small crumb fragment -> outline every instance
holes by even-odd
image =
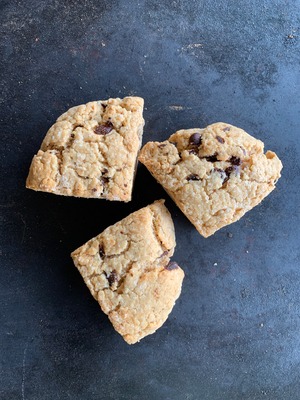
[[[168,108],[171,110],[176,111],[180,111],[184,110],[184,107],[180,105],[170,105]]]

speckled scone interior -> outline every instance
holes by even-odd
[[[144,100],[138,97],[127,97],[123,99],[111,99],[104,101],[97,101],[74,107],[59,117],[57,121],[49,130],[42,143],[41,148],[33,158],[26,184],[27,188],[61,195],[91,198],[101,198],[109,200],[130,201],[138,152],[140,148],[144,123],[142,114]]]
[[[264,144],[241,129],[225,123],[215,123],[204,129],[195,129],[181,130],[172,135],[169,139],[163,142],[148,142],[140,152],[139,159],[174,200],[179,207],[204,237],[208,237],[221,228],[236,221],[256,205],[274,189],[282,168],[281,162],[274,152],[268,150],[264,155]]]
[[[102,309],[108,316],[114,327],[129,344],[135,343],[144,337],[156,331],[166,320],[180,294],[182,281],[184,276],[182,269],[174,262],[170,262],[170,257],[174,254],[175,236],[173,222],[163,200],[160,200],[131,214],[114,225],[107,228],[100,234],[72,253],[72,257],[75,264],[94,297],[99,303]]]

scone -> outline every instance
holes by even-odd
[[[94,298],[98,301],[102,309],[108,316],[116,331],[120,333],[128,344],[134,344],[144,337],[155,332],[166,320],[180,294],[184,273],[177,263],[170,260],[176,244],[173,222],[163,200],[160,200],[131,214],[127,217],[106,229],[100,234],[73,252],[71,256],[75,264]]]
[[[123,99],[111,99],[104,101],[96,101],[71,108],[57,119],[56,123],[50,128],[42,143],[41,148],[33,158],[26,183],[26,187],[34,190],[48,192],[60,195],[123,201],[127,202],[131,200],[131,196],[138,152],[141,145],[144,122],[142,115],[144,100],[138,97],[127,97]]]
[[[201,235],[208,237],[221,228],[238,220],[248,211],[257,205],[274,189],[282,168],[282,163],[273,151],[267,151],[264,155],[264,144],[241,129],[225,123],[215,123],[203,129],[195,129],[181,130],[172,135],[165,142],[148,142],[142,149],[139,156],[139,161],[143,163],[154,177],[164,188],[187,217],[194,225]]]

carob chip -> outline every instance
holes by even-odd
[[[189,139],[189,144],[192,145],[198,146],[201,145],[202,139],[201,134],[199,133],[195,133],[191,135]]]
[[[94,129],[94,133],[97,134],[102,135],[106,135],[110,133],[114,128],[112,123],[109,121],[108,121],[104,124],[100,124]]]
[[[109,286],[112,286],[113,283],[117,281],[118,281],[118,277],[116,272],[114,269],[107,278],[108,282],[109,282]]]
[[[174,261],[170,261],[164,268],[167,270],[171,271],[172,270],[177,269],[179,268],[178,264]]]
[[[216,140],[217,139],[219,143],[224,144],[225,142],[225,141],[222,137],[218,136],[216,136]]]
[[[188,175],[186,179],[189,181],[191,180],[194,181],[199,181],[200,179],[200,177],[196,174],[192,174]]]

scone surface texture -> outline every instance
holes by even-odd
[[[114,327],[123,337],[127,343],[132,344],[157,330],[166,320],[180,294],[184,274],[181,268],[174,262],[170,262],[170,257],[174,254],[175,240],[174,226],[169,212],[164,205],[164,201],[160,200],[131,214],[127,217],[106,229],[102,233],[74,251],[71,255],[75,264],[94,298],[98,301],[102,309],[108,316]]]
[[[48,192],[60,195],[90,198],[99,198],[129,202],[131,197],[138,152],[141,144],[144,122],[142,114],[144,101],[138,97],[127,97],[92,102],[71,108],[57,119],[56,123],[50,128],[43,141],[40,149],[33,159],[31,164],[29,174],[26,183],[26,187],[34,190]]]
[[[178,131],[167,140],[163,142],[148,142],[142,149],[138,159],[145,165],[153,176],[164,188],[187,217],[194,225],[201,235],[208,237],[221,228],[238,220],[248,211],[257,205],[274,189],[282,168],[281,162],[274,152],[270,151],[264,152],[264,144],[241,129],[225,123],[215,123],[203,129],[190,129]]]

